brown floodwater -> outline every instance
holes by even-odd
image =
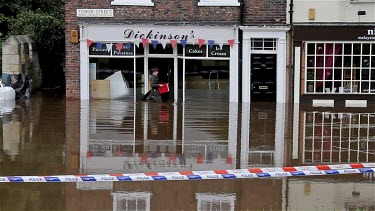
[[[53,175],[76,174],[127,173],[230,169],[257,167],[303,166],[337,164],[375,162],[375,111],[371,109],[314,109],[301,105],[266,103],[243,104],[213,101],[188,102],[184,104],[112,101],[105,100],[89,101],[70,101],[53,96],[37,95],[29,101],[18,101],[14,103],[0,104],[0,176]],[[372,174],[367,174],[254,179],[184,181],[60,183],[0,183],[0,210],[272,210],[375,210],[375,187]]]

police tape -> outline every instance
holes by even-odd
[[[0,177],[0,183],[9,182],[60,182],[92,182],[125,181],[165,181],[188,180],[201,180],[224,179],[239,179],[262,178],[298,177],[304,176],[338,175],[368,173],[375,173],[375,168],[358,168],[356,169],[321,170],[303,171],[297,171],[283,172],[251,173],[246,170],[226,170],[226,172],[217,173],[208,171],[202,171],[199,175],[197,170],[194,174],[182,174],[178,172],[171,172],[148,174],[111,174],[89,175],[74,175],[40,176],[16,176]]]

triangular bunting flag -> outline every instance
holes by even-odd
[[[173,49],[176,45],[177,43],[177,40],[170,40],[170,42],[172,46]]]
[[[158,42],[158,40],[151,40],[152,44],[154,48],[155,49],[156,49]]]
[[[146,46],[148,42],[148,39],[144,38],[142,38],[142,41],[143,47],[147,47]]]
[[[168,40],[160,40],[160,42],[162,45],[165,50]]]
[[[200,49],[203,44],[204,44],[205,40],[203,39],[198,39],[199,47]]]
[[[117,43],[116,46],[117,50],[120,52],[122,48],[123,44],[121,43]]]
[[[87,40],[87,46],[90,47],[93,42],[92,40],[88,39]]]
[[[134,45],[138,47],[139,47],[139,45],[140,41],[138,40],[134,40]]]
[[[228,40],[229,45],[232,47],[234,46],[234,39],[230,39],[232,40]]]
[[[125,45],[126,49],[130,50],[131,48],[132,43],[130,42],[129,42],[125,43]]]
[[[111,50],[112,45],[110,44],[105,44],[108,52],[112,51]]]
[[[196,40],[194,39],[191,40],[192,45],[195,45],[196,44]]]
[[[180,40],[181,45],[184,47],[185,47],[187,40]]]
[[[103,43],[98,42],[97,44],[96,42],[96,47],[97,49],[101,49],[103,45]]]
[[[223,40],[220,40],[216,41],[218,44],[220,48],[221,50],[224,44],[224,41]]]
[[[214,40],[208,40],[208,43],[211,50],[215,42]]]

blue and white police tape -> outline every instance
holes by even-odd
[[[73,182],[91,182],[126,181],[161,181],[196,180],[228,179],[239,179],[262,178],[274,178],[289,177],[312,176],[335,175],[357,174],[366,173],[375,173],[375,168],[359,168],[357,169],[349,169],[327,170],[305,171],[278,172],[258,173],[241,172],[237,170],[227,170],[232,171],[231,173],[221,174],[212,173],[194,174],[178,175],[174,172],[158,173],[158,175],[132,174],[111,174],[89,175],[67,175],[45,176],[14,176],[0,177],[0,183],[9,182]]]

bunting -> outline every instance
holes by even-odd
[[[112,48],[112,44],[105,44],[108,52],[110,52]]]
[[[134,45],[139,48],[139,45],[140,41],[138,40],[134,40]]]
[[[214,40],[208,40],[208,43],[211,50],[215,42]]]
[[[116,49],[120,52],[122,48],[123,44],[121,43],[117,43],[116,45]]]
[[[160,40],[159,42],[161,43],[164,49],[165,49],[167,44],[168,40]]]
[[[152,44],[154,49],[156,49],[158,44],[158,40],[151,40]]]
[[[229,45],[233,48],[234,44],[234,39],[230,39],[232,40],[228,40]]]
[[[143,47],[147,47],[146,46],[148,42],[148,39],[144,38],[142,38],[142,41]]]
[[[184,47],[186,46],[187,40],[180,40],[181,45]]]
[[[101,49],[103,45],[103,43],[97,42],[96,44],[96,48],[99,49]]]
[[[126,49],[129,49],[130,51],[132,43],[130,42],[128,42],[126,43],[125,44]]]
[[[198,39],[199,48],[202,48],[200,47],[204,44],[205,40],[203,39]]]
[[[87,46],[90,47],[93,42],[93,40],[87,39]]]
[[[220,48],[221,50],[224,44],[224,41],[223,40],[220,40],[216,41],[218,44]]]
[[[172,48],[176,48],[175,47],[177,43],[177,40],[170,40],[170,42],[172,46]]]

